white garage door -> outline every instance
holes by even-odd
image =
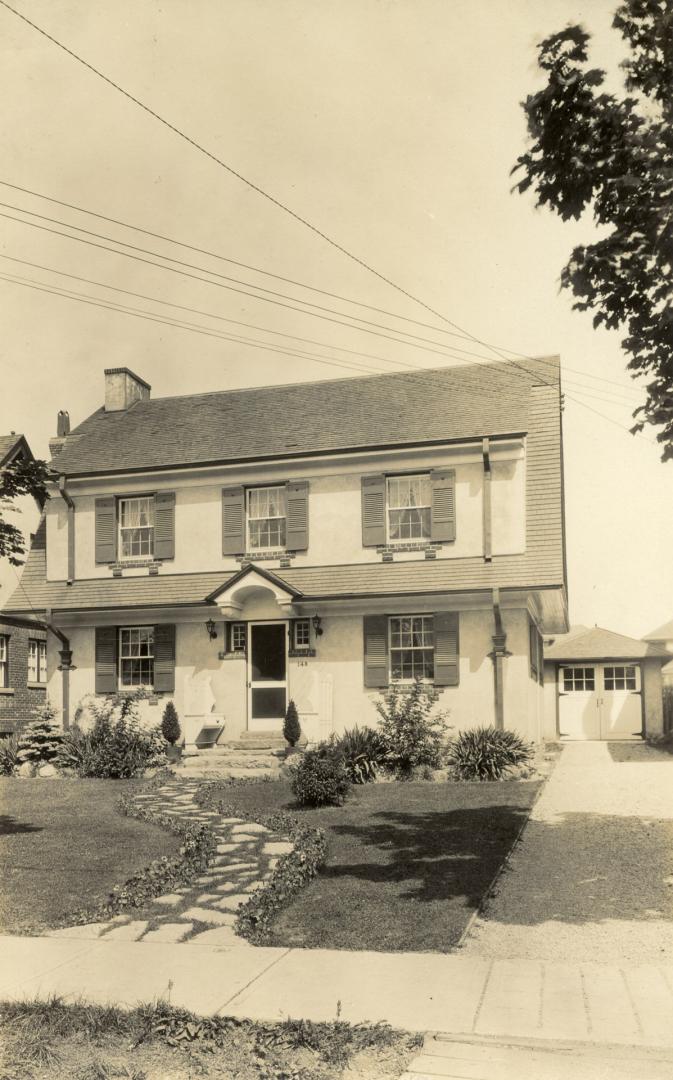
[[[559,720],[561,737],[569,739],[599,740],[606,739],[625,740],[642,738],[641,672],[638,665],[586,664],[560,667],[559,672]]]

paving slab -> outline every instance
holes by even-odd
[[[193,928],[193,923],[182,922],[180,923],[164,923],[156,929],[148,932],[142,937],[142,943],[162,942],[171,943],[175,943],[179,942],[190,933]]]
[[[217,925],[228,925],[232,923],[235,917],[232,913],[215,910],[203,907],[192,907],[183,913],[185,919],[199,922],[210,923]]]
[[[132,920],[132,921],[119,925],[106,932],[105,936],[110,940],[117,941],[137,941],[145,931],[149,925],[148,921]]]

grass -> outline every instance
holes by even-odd
[[[349,1024],[337,1019],[329,1024],[288,1020],[279,1024],[261,1023],[225,1017],[202,1018],[161,1001],[126,1011],[110,1006],[98,1006],[52,1000],[0,1004],[0,1073],[3,1077],[72,1080],[111,1080],[114,1076],[131,1080],[186,1080],[195,1076],[230,1078],[235,1075],[240,1080],[339,1080],[343,1076],[391,1077],[401,1075],[419,1045],[419,1037],[399,1032],[384,1024]]]
[[[281,946],[386,951],[448,951],[456,946],[473,912],[478,908],[528,816],[540,783],[507,782],[474,784],[386,783],[355,787],[344,807],[297,808],[288,783],[282,781],[259,784],[216,785],[221,801],[245,811],[267,813],[281,809],[325,831],[328,841],[328,862],[321,872],[274,921],[272,944]]]
[[[0,896],[0,930],[5,933],[35,932],[56,926],[66,916],[104,900],[113,888],[160,856],[174,854],[181,844],[178,837],[152,824],[122,816],[117,808],[119,797],[141,786],[139,781],[61,779],[57,780],[1,778],[0,783],[0,873],[2,877],[2,892]]]

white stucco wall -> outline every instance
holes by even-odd
[[[153,487],[147,480],[128,480],[94,490],[84,482],[71,482],[69,490],[75,504],[75,567],[78,580],[110,576],[107,566],[95,564],[95,494],[131,494],[163,489],[176,491],[175,524],[175,558],[165,563],[164,572],[173,573],[238,570],[240,564],[233,558],[222,556],[222,525],[221,492],[223,486],[264,482],[277,483],[300,477],[309,481],[309,550],[296,554],[294,566],[381,562],[375,549],[362,546],[361,507],[361,476],[373,470],[425,471],[439,467],[456,468],[456,541],[442,545],[437,558],[456,558],[480,555],[483,551],[483,468],[480,454],[446,451],[425,454],[422,458],[393,454],[384,461],[293,465],[280,473],[268,466],[264,472],[256,469],[227,470],[207,478],[161,477]],[[513,448],[507,453],[495,450],[492,462],[492,550],[495,555],[522,553],[525,549],[525,461],[522,450]],[[57,494],[47,506],[47,579],[62,580],[67,576],[67,519],[65,502]],[[418,551],[397,553],[396,560],[418,560]],[[147,570],[128,568],[124,574],[146,574]],[[273,567],[278,561],[261,564]]]

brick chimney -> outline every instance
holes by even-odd
[[[68,411],[60,410],[57,416],[57,435],[49,441],[49,448],[52,458],[56,457],[62,450],[70,433],[70,421]]]
[[[105,412],[126,410],[138,400],[148,400],[150,396],[151,386],[141,378],[125,367],[105,369]]]

